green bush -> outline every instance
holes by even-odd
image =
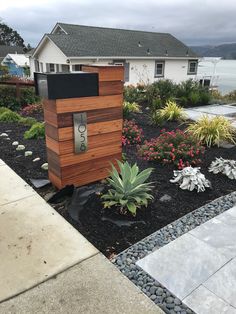
[[[37,124],[37,120],[35,118],[29,117],[21,117],[21,119],[19,121],[20,123],[27,126],[31,126],[35,124],[36,122]]]
[[[18,100],[16,97],[16,88],[15,86],[11,86],[1,85],[0,83],[0,106],[3,106],[8,108],[14,111],[18,111],[22,107],[28,104],[36,103],[40,101],[40,97],[35,94],[35,91],[33,87],[21,88],[20,89],[20,97]]]
[[[128,162],[122,163],[118,161],[118,165],[120,170],[120,175],[113,164],[112,169],[110,176],[107,180],[111,187],[106,194],[102,195],[103,202],[104,208],[110,208],[111,206],[115,206],[119,208],[120,213],[125,214],[129,211],[135,217],[137,209],[143,206],[147,206],[149,200],[153,198],[150,192],[152,188],[151,183],[144,182],[149,178],[153,168],[146,169],[139,173],[139,169],[137,165],[130,166]]]
[[[123,104],[123,117],[126,119],[130,118],[131,113],[137,113],[141,112],[140,106],[136,103],[135,102],[131,103],[126,101]]]
[[[124,87],[124,100],[127,102],[134,103],[132,102],[141,103],[144,101],[145,101],[146,96],[145,93],[145,88],[147,88],[143,85],[138,84],[137,86],[129,85]]]
[[[155,125],[160,125],[167,121],[181,121],[185,119],[186,117],[184,110],[182,107],[178,106],[176,102],[172,101],[167,101],[166,105],[164,108],[157,110],[151,114],[151,123]]]
[[[205,144],[209,147],[215,145],[219,146],[220,142],[223,141],[227,141],[235,143],[235,139],[236,133],[235,129],[232,125],[230,121],[226,118],[222,116],[216,116],[212,118],[211,118],[206,115],[205,115],[196,122],[189,125],[186,131],[191,134],[198,140]]]
[[[164,105],[165,103],[165,102],[175,97],[176,93],[176,86],[171,80],[165,79],[161,79],[146,87],[146,98],[148,102],[149,106],[150,105],[154,102],[153,101],[159,98]]]
[[[10,110],[8,111],[6,111],[1,114],[0,115],[0,121],[3,122],[17,122],[21,119],[20,115],[15,112],[14,112]]]
[[[33,139],[44,138],[45,136],[45,130],[44,123],[36,122],[38,123],[33,124],[29,130],[24,133],[24,138],[27,139]]]
[[[9,113],[10,109],[5,107],[0,107],[0,115],[5,112],[8,111]]]

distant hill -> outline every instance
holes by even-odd
[[[233,44],[223,44],[216,46],[212,46],[208,45],[204,46],[191,46],[190,48],[196,53],[200,56],[205,57],[221,57],[224,59],[236,59],[236,43],[231,43]]]

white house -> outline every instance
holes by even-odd
[[[1,65],[6,66],[8,67],[8,71],[10,75],[19,76],[19,77],[23,77],[27,76],[27,70],[29,67],[29,57],[24,54],[20,54],[14,53],[16,54],[7,54],[3,60],[2,59]]]
[[[72,72],[81,70],[81,64],[113,64],[124,65],[125,69],[125,82],[128,84],[147,83],[151,83],[159,79],[170,79],[177,83],[190,78],[195,78],[197,72],[198,56],[185,45],[170,34],[142,31],[118,29],[76,25],[61,23],[57,23],[50,34],[45,34],[34,51],[30,59],[31,75],[34,72]]]

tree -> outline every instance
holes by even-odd
[[[4,23],[0,23],[0,45],[16,46],[25,47],[23,38],[20,36],[18,32],[14,30],[10,27]]]

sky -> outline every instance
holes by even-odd
[[[133,29],[170,33],[188,45],[215,45],[223,43],[227,43],[236,42],[236,1],[234,0],[149,0],[94,0],[0,0],[0,20],[16,30],[22,37],[25,41],[35,47],[45,33],[50,33],[53,27],[57,22],[106,27]]]

